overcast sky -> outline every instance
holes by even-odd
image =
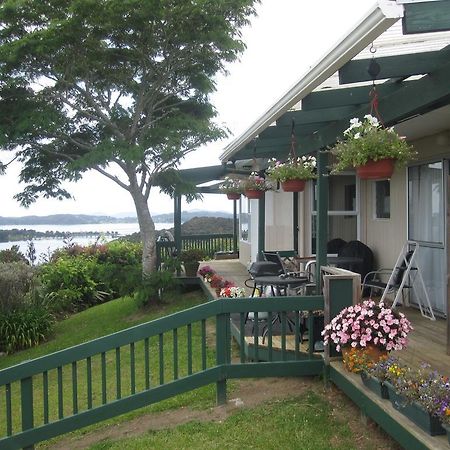
[[[371,8],[376,0],[263,0],[258,7],[258,17],[253,18],[251,25],[243,30],[243,38],[248,48],[238,61],[228,66],[229,76],[217,76],[217,91],[211,99],[219,114],[218,120],[230,129],[233,134],[226,140],[209,145],[190,155],[181,167],[198,167],[219,164],[218,157],[228,142],[241,133],[269,108],[317,62],[336,42],[347,34]],[[28,209],[23,208],[11,197],[21,190],[18,181],[19,166],[13,166],[5,176],[0,176],[0,216],[42,215],[64,213],[106,214],[110,215],[127,212],[135,214],[131,195],[99,174],[87,173],[79,183],[69,185],[69,189],[76,199],[60,201],[49,199],[40,199]],[[203,202],[195,202],[182,208],[232,211],[232,203],[222,195],[205,195]],[[173,201],[154,188],[149,201],[151,213],[172,212]]]

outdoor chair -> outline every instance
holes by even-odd
[[[406,305],[404,293],[404,289],[412,289],[415,293],[419,308],[423,317],[435,320],[434,312],[433,312],[427,290],[417,261],[417,257],[419,249],[419,244],[414,241],[407,241],[401,249],[394,267],[389,269],[386,268],[375,271],[368,272],[363,280],[362,291],[364,297],[364,290],[370,289],[369,295],[372,296],[375,291],[382,293],[380,303],[384,302],[386,296],[391,294],[395,295],[392,308],[396,308],[401,299],[402,305]],[[420,283],[425,303],[422,298],[415,289],[415,283],[417,279]]]

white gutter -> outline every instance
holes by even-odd
[[[227,161],[238,151],[292,107],[330,77],[341,67],[359,53],[403,16],[404,8],[392,0],[378,0],[378,2],[362,21],[342,40],[334,47],[296,84],[265,113],[240,136],[226,146],[220,157],[221,161]]]

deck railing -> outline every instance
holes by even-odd
[[[181,238],[181,250],[198,249],[203,250],[208,257],[213,258],[216,252],[226,252],[230,251],[234,252],[238,251],[234,246],[233,233],[228,234],[186,235]],[[163,260],[172,256],[175,250],[175,241],[156,241],[157,257],[158,268]]]
[[[36,443],[139,408],[208,384],[216,383],[218,403],[226,401],[226,385],[228,378],[313,375],[323,372],[323,359],[313,355],[312,311],[324,308],[323,296],[300,297],[280,297],[253,299],[226,299],[213,301],[79,345],[5,369],[0,371],[0,449],[31,448]],[[249,312],[254,313],[252,362],[247,359],[244,349],[246,317]],[[306,352],[300,352],[300,312],[309,312],[309,346]],[[238,361],[231,360],[231,314],[237,321],[241,338]],[[261,326],[257,315],[268,311],[264,350],[268,354],[266,362],[259,362],[258,352],[262,350]],[[271,319],[276,315],[279,319],[279,338],[282,344],[275,358],[273,345],[274,331]],[[215,324],[216,343],[207,343],[207,327]],[[295,348],[287,351],[287,334],[294,335]],[[181,339],[186,345],[180,347]]]

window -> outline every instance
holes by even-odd
[[[246,197],[241,196],[240,205],[239,221],[240,227],[240,240],[245,241],[250,241],[250,222],[251,218],[250,211],[250,202]]]
[[[390,219],[390,180],[383,180],[379,181],[374,181],[374,191],[375,199],[374,206],[375,204],[374,219]]]
[[[358,213],[357,208],[357,188],[355,175],[334,175],[329,177],[329,190],[328,233],[328,241],[336,238],[340,238],[346,241],[357,240],[357,234]],[[317,204],[317,197],[316,193],[317,187],[315,180],[313,192],[313,201],[312,222],[311,249],[313,253],[315,252],[317,224],[316,225],[317,212],[316,208]]]

